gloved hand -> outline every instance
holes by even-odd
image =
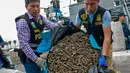
[[[73,22],[67,17],[60,17],[60,20],[57,22],[61,25],[69,25],[70,23],[70,26]]]
[[[40,59],[39,57],[35,62],[39,67],[43,68],[44,66],[44,61],[45,61],[47,56],[49,52],[48,51],[43,53],[40,55]]]
[[[46,58],[49,52],[48,51],[43,53],[40,55],[40,59],[41,58],[45,60],[46,60]]]
[[[44,66],[44,62],[45,60],[41,58],[39,58],[34,62],[41,68],[45,67]]]
[[[99,58],[99,65],[106,67],[107,67],[106,60],[105,56],[101,55]]]
[[[57,22],[60,26],[64,25],[64,20],[60,20]]]

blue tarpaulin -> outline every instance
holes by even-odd
[[[94,49],[96,49],[100,50],[100,51],[99,64],[103,66],[106,66],[106,62],[105,58],[101,53],[101,48],[100,48],[92,34],[91,34],[89,38],[90,42],[90,43]]]
[[[40,44],[39,44],[37,49],[36,52],[41,53],[45,52],[50,50],[52,46],[51,43],[51,32],[49,31],[41,34],[42,40]]]
[[[101,49],[97,43],[95,39],[92,34],[91,34],[89,38],[90,42],[90,44],[91,44],[93,48],[101,50]]]

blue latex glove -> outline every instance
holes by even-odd
[[[101,51],[101,48],[100,48],[92,34],[90,34],[89,41],[90,39],[90,43],[94,49],[97,49]],[[102,55],[100,55],[99,60],[99,64],[102,66],[108,66],[106,64],[106,60],[104,56]],[[101,53],[101,52],[100,51],[100,53]]]
[[[99,58],[99,64],[102,66],[108,66],[106,64],[106,60],[104,56],[102,54]]]

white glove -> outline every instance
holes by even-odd
[[[45,52],[41,54],[40,57],[41,58],[45,60],[46,60],[46,58],[49,52]]]
[[[34,62],[41,68],[45,67],[44,66],[44,59],[40,58],[39,58]]]
[[[85,33],[87,32],[86,28],[83,26],[82,25],[80,29]]]
[[[43,68],[44,66],[44,61],[45,61],[47,56],[49,52],[45,52],[41,54],[40,57],[41,58],[38,58],[35,62],[39,67]]]

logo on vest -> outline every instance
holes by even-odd
[[[43,23],[42,19],[39,20],[40,25],[44,24]]]
[[[97,21],[101,21],[101,14],[98,14],[96,18]]]
[[[31,22],[32,27],[35,28],[36,28],[36,26],[34,22]]]
[[[40,31],[41,30],[37,29],[33,31],[36,33],[39,33]]]
[[[100,20],[99,22],[95,22],[95,25],[102,25],[102,22]]]
[[[42,38],[40,34],[35,34],[35,40],[37,40]]]
[[[87,19],[87,15],[86,14],[82,14],[81,17],[82,20],[86,20]]]
[[[82,21],[82,24],[88,24],[88,21]]]

